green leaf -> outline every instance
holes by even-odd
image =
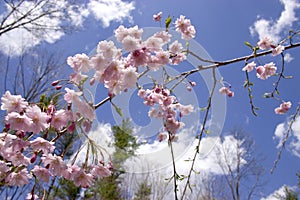
[[[253,48],[251,44],[249,42],[245,41],[244,44],[252,49],[253,49]]]
[[[293,78],[293,76],[284,76],[285,79],[289,79]]]
[[[122,117],[123,117],[123,114],[121,108],[117,106],[117,105],[112,102],[111,103],[115,109],[118,114]]]
[[[166,31],[168,31],[170,25],[172,20],[170,16],[170,14],[166,20],[165,19]]]
[[[210,134],[210,130],[205,130],[203,131],[207,134]]]
[[[243,87],[246,88],[248,85],[248,81],[244,81]]]

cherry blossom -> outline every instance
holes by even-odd
[[[97,165],[93,165],[92,167],[91,174],[96,178],[101,178],[110,176],[112,172],[111,172],[107,166],[104,166],[101,164]]]
[[[277,47],[272,50],[272,55],[275,56],[279,55],[280,54],[284,51],[285,47],[281,45],[278,45]]]
[[[89,173],[86,173],[82,168],[73,165],[72,167],[71,165],[71,179],[77,187],[81,187],[86,188],[91,186],[94,180],[93,177],[93,175]]]
[[[89,58],[86,54],[82,53],[84,54],[76,54],[75,56],[71,57],[71,56],[67,58],[67,63],[70,67],[74,69],[75,72],[80,72],[80,71],[84,72],[88,72],[90,68],[89,62]]]
[[[55,148],[54,143],[55,142],[49,142],[49,141],[44,139],[40,137],[35,138],[33,141],[30,141],[30,146],[33,150],[39,152],[37,151],[41,151],[45,154],[48,154],[53,152]]]
[[[242,70],[242,71],[246,71],[249,72],[253,71],[253,70],[256,66],[256,64],[253,60],[252,62],[247,64]]]
[[[38,177],[41,181],[45,182],[49,182],[49,180],[51,175],[48,169],[45,168],[37,165],[30,171],[32,171],[34,175]]]
[[[52,175],[57,176],[62,176],[65,171],[67,168],[66,164],[63,162],[62,157],[56,155],[49,154],[45,155],[41,158],[44,165],[45,166],[47,166],[47,164]]]
[[[28,102],[26,102],[24,98],[21,97],[21,95],[10,95],[12,94],[8,91],[6,91],[4,95],[1,97],[1,101],[2,105],[1,106],[1,110],[6,110],[8,114],[9,113],[14,111],[17,112],[21,112],[28,106]]]
[[[30,118],[32,122],[30,126],[30,131],[34,133],[38,133],[43,131],[47,128],[49,127],[48,120],[49,122],[49,117],[46,113],[41,111],[40,107],[36,106],[38,105],[32,105],[34,106],[29,106],[26,110],[26,116]]]
[[[156,21],[160,21],[162,16],[162,12],[160,12],[154,15],[153,16],[153,20]]]
[[[224,94],[228,96],[229,97],[233,97],[234,96],[234,92],[232,91],[227,87],[224,86],[220,88],[219,91],[220,94]]]
[[[22,130],[26,132],[31,130],[32,123],[33,123],[31,119],[25,114],[20,114],[16,112],[10,112],[12,113],[8,113],[5,117],[5,122],[10,125],[10,129],[15,130]]]
[[[276,114],[284,114],[291,108],[292,104],[290,101],[288,102],[282,102],[279,107],[275,108],[274,111]]]
[[[177,32],[181,33],[182,39],[189,40],[195,37],[195,33],[196,33],[195,29],[193,25],[191,25],[191,23],[189,19],[185,19],[185,16],[181,15],[180,16],[175,22],[175,27]]]
[[[6,182],[8,186],[21,186],[25,185],[29,183],[29,179],[32,178],[32,175],[29,174],[27,170],[28,169],[23,169],[17,172],[12,172],[6,177],[5,182]]]
[[[265,80],[271,76],[275,75],[276,73],[277,68],[273,62],[271,62],[264,65],[265,66],[260,66],[256,68],[257,76],[259,78],[263,80]]]
[[[263,50],[267,50],[271,48],[273,46],[273,42],[270,37],[266,36],[267,37],[262,38],[257,44],[259,48]]]
[[[66,127],[70,119],[69,116],[68,112],[65,110],[61,109],[55,112],[54,113],[51,119],[51,121],[50,125],[55,128],[55,129],[60,130],[64,127]]]

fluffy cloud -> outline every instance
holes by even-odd
[[[78,5],[70,5],[67,0],[48,0],[38,4],[33,1],[25,0],[18,6],[18,12],[13,12],[13,14],[9,14],[12,10],[11,6],[6,5],[6,9],[0,14],[0,19],[6,19],[2,27],[8,26],[13,23],[18,19],[20,20],[15,24],[19,24],[21,26],[0,35],[0,41],[1,51],[8,55],[14,56],[21,55],[29,49],[43,42],[54,43],[66,34],[61,27],[67,24],[77,27],[82,27],[85,20],[89,17],[94,17],[96,20],[101,21],[104,28],[109,26],[112,21],[120,22],[126,19],[130,21],[133,19],[130,17],[131,11],[135,9],[133,2],[124,2],[121,0],[89,0],[86,4]],[[50,7],[52,15],[43,15],[45,10]],[[28,16],[22,19],[22,15]],[[33,23],[26,23],[33,20]],[[39,23],[39,27],[35,25]]]
[[[130,20],[133,20],[130,16],[130,12],[135,9],[134,4],[133,2],[128,3],[120,0],[91,0],[88,4],[88,8],[93,14],[95,18],[96,19],[102,21],[104,27],[108,27],[109,26],[111,21],[115,21],[120,22],[127,18]]]
[[[270,36],[274,41],[279,42],[280,38],[280,34],[284,31],[288,30],[292,27],[293,23],[298,21],[298,19],[296,16],[296,10],[300,8],[300,3],[297,2],[297,0],[281,0],[281,2],[284,6],[284,10],[281,13],[280,17],[276,20],[268,20],[261,18],[256,21],[253,26],[250,27],[250,31],[253,36],[256,32],[258,34],[259,38],[262,38],[266,36]]]
[[[300,157],[300,117],[298,116],[295,120],[291,128],[292,128],[292,130],[289,134],[288,140],[286,142],[286,148],[294,155],[298,157]],[[281,148],[282,144],[286,139],[286,132],[288,129],[289,128],[287,123],[281,123],[277,125],[274,135],[273,139],[277,140],[278,142],[277,148]]]
[[[285,197],[285,194],[286,188],[293,190],[297,189],[295,188],[297,187],[292,187],[284,185],[278,189],[271,194],[264,198],[261,198],[261,200],[275,200],[282,199],[284,199],[279,197]]]

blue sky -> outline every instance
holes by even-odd
[[[222,61],[250,54],[249,48],[243,44],[246,40],[255,45],[261,35],[268,34],[275,38],[285,36],[290,28],[296,30],[300,27],[298,19],[300,15],[300,2],[289,0],[266,0],[262,1],[256,0],[249,1],[243,0],[237,0],[223,1],[219,0],[201,1],[194,0],[178,1],[168,0],[164,1],[152,0],[125,1],[115,0],[103,7],[104,4],[99,1],[92,0],[87,2],[82,9],[82,25],[78,15],[76,21],[78,26],[83,25],[78,31],[69,35],[57,32],[50,33],[48,37],[36,42],[33,46],[39,43],[53,49],[57,48],[62,50],[66,56],[78,53],[90,53],[100,40],[104,40],[113,35],[113,30],[121,24],[125,26],[131,26],[137,24],[140,28],[159,26],[152,19],[152,15],[162,11],[164,19],[169,15],[175,19],[182,14],[191,20],[197,31],[195,41],[202,45],[213,60]],[[282,134],[282,125],[295,110],[300,97],[298,86],[300,78],[300,60],[296,57],[300,54],[300,49],[294,49],[287,52],[294,59],[286,63],[286,75],[293,75],[293,79],[283,81],[280,86],[281,98],[293,103],[292,109],[285,115],[275,115],[273,110],[280,104],[277,100],[260,98],[263,93],[272,90],[272,84],[276,79],[264,81],[257,79],[254,73],[249,75],[255,84],[253,88],[254,96],[254,104],[259,108],[257,117],[252,115],[246,92],[242,86],[246,76],[241,70],[243,66],[242,62],[219,68],[220,75],[231,84],[235,93],[235,98],[227,99],[225,124],[222,128],[222,133],[225,134],[235,127],[242,127],[254,138],[258,149],[267,159],[262,163],[266,169],[265,177],[268,182],[265,186],[263,196],[267,196],[284,185],[295,186],[297,182],[296,174],[300,169],[300,119],[294,126],[295,131],[290,140],[274,173],[270,175],[269,171],[272,167],[278,151],[276,147]],[[8,47],[18,49],[20,44],[20,36],[15,32],[0,39],[1,51],[8,54]],[[206,101],[207,97],[202,98],[201,94],[207,94],[207,90],[201,88],[206,86],[200,75],[191,77],[191,79],[200,79],[194,92],[200,106]],[[110,106],[105,106],[98,111],[98,115],[105,113],[105,117],[99,116],[99,122],[113,122],[116,117],[112,118]],[[262,63],[272,61],[279,65],[281,59],[268,56],[257,59]],[[106,92],[99,86],[96,100],[106,96]],[[23,32],[24,39],[29,37],[27,33]],[[278,137],[274,140],[275,132]],[[208,163],[213,161],[204,160]],[[31,37],[28,41],[33,41]],[[160,144],[156,144],[158,149]]]

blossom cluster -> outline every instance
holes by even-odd
[[[253,61],[249,63],[248,63],[243,67],[242,71],[246,71],[248,73],[254,70],[255,68],[257,78],[262,79],[260,80],[265,80],[272,76],[276,75],[277,68],[273,62],[268,63],[263,65],[260,65],[256,67],[257,64]],[[285,50],[284,46],[280,45],[275,45],[271,38],[269,37],[265,37],[258,41],[257,46],[259,49],[263,50],[267,50],[272,49],[272,56],[276,56],[280,54]],[[284,114],[289,110],[291,106],[291,102],[282,102],[280,106],[275,109],[274,110],[276,114]]]
[[[83,167],[67,164],[63,161],[63,157],[54,153],[55,147],[55,142],[48,139],[47,136],[49,131],[59,132],[64,128],[71,134],[75,129],[74,124],[77,119],[77,114],[69,109],[66,110],[62,109],[56,110],[55,104],[50,104],[46,109],[42,108],[35,104],[31,104],[19,95],[13,95],[8,91],[1,97],[1,109],[6,111],[5,122],[5,127],[2,133],[0,133],[0,182],[5,185],[12,186],[22,186],[28,184],[33,177],[43,182],[48,183],[51,177],[61,176],[68,180],[72,180],[76,186],[88,187],[92,184],[94,179],[109,176],[111,172],[110,167],[100,164]],[[66,88],[65,99],[68,103],[72,101],[73,103],[77,101],[78,107],[84,105],[83,101],[79,99],[80,93]],[[86,109],[84,116],[88,114],[88,109]],[[90,120],[92,117],[87,116]]]
[[[68,65],[75,71],[70,76],[70,80],[75,84],[79,85],[87,79],[87,76],[82,73],[94,70],[94,75],[90,80],[90,84],[94,84],[96,80],[104,85],[108,90],[109,96],[113,96],[136,86],[139,76],[138,72],[140,67],[146,67],[150,70],[155,71],[168,64],[177,65],[186,59],[186,56],[183,52],[183,45],[176,40],[170,44],[170,42],[172,35],[166,31],[161,31],[154,34],[145,40],[142,39],[143,29],[139,29],[138,26],[127,28],[122,25],[115,30],[115,37],[122,46],[122,50],[118,48],[113,41],[100,41],[97,47],[96,54],[90,57],[85,54],[78,54],[68,57],[67,61]],[[177,31],[182,31],[188,25],[182,25],[182,28]],[[168,50],[163,48],[167,43],[169,46]],[[191,39],[192,35],[184,37],[187,39]],[[183,22],[190,25],[188,27],[192,27],[191,23]],[[187,30],[184,34],[188,35]]]
[[[92,86],[96,81],[103,84],[108,90],[108,96],[112,97],[137,86],[140,72],[150,70],[155,71],[167,65],[177,65],[186,59],[186,54],[181,43],[176,40],[171,42],[172,35],[167,31],[158,32],[144,40],[142,36],[143,30],[136,26],[129,28],[120,25],[115,31],[115,37],[122,47],[118,48],[113,41],[99,41],[95,55],[89,56],[83,53],[68,57],[66,62],[73,70],[67,83],[74,85],[72,89],[65,87],[64,99],[68,109],[58,109],[52,101],[49,105],[41,105],[44,103],[29,103],[19,95],[12,95],[8,90],[1,98],[1,109],[6,111],[4,131],[0,134],[0,184],[11,186],[21,186],[29,183],[30,179],[36,179],[47,184],[52,177],[61,177],[73,181],[76,186],[85,187],[91,186],[95,179],[110,176],[112,166],[99,163],[84,164],[80,167],[73,162],[65,163],[63,155],[57,155],[55,147],[56,139],[64,134],[73,133],[79,124],[86,127],[84,132],[88,132],[95,117],[93,102],[88,101],[84,89],[84,83],[88,82]],[[163,119],[165,130],[174,135],[183,124],[180,120],[182,116],[191,113],[193,109],[192,105],[185,106],[178,103],[176,97],[171,95],[168,89],[156,86],[154,89],[145,91],[143,96],[145,104],[152,107],[149,112],[149,116]],[[195,36],[195,30],[190,21],[183,16],[175,21],[175,27],[185,40],[189,40]],[[63,80],[57,80],[51,84],[59,91],[63,86],[59,85]],[[49,132],[56,133],[56,137],[49,137]],[[156,21],[160,21],[161,13],[156,16]],[[37,197],[32,192],[27,197]],[[142,88],[138,94],[144,93]]]
[[[178,129],[184,126],[184,123],[180,119],[183,115],[187,115],[191,113],[194,109],[192,105],[183,105],[178,102],[176,97],[172,95],[168,89],[162,88],[160,87],[156,87],[151,90],[149,89],[145,90],[141,88],[138,93],[139,97],[144,98],[144,104],[152,107],[148,113],[149,117],[158,118],[162,119],[164,124],[165,130],[169,133],[172,138],[174,138],[176,133]]]

